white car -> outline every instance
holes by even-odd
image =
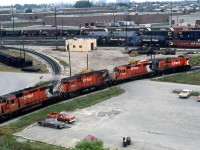
[[[188,98],[191,94],[192,91],[188,90],[189,89],[185,89],[183,90],[179,93],[179,97],[182,98]]]

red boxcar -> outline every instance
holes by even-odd
[[[196,41],[192,41],[178,40],[172,40],[174,41],[170,41],[169,44],[173,47],[184,47],[195,48],[199,48],[200,46],[200,42]]]
[[[43,102],[44,101],[48,100],[49,98],[53,96],[49,91],[49,90],[51,86],[49,85],[45,85],[47,86],[36,87],[32,87],[24,89],[19,91],[4,95],[0,97],[0,118],[1,118],[12,113],[14,113],[20,110],[22,110],[32,106],[34,106]]]
[[[104,69],[105,70],[92,71],[88,73],[82,73],[71,77],[65,78],[64,77],[61,81],[61,85],[58,88],[59,93],[63,96],[66,97],[68,97],[68,94],[70,94],[74,92],[78,92],[83,90],[97,87],[107,85],[105,84],[109,83],[110,79],[108,70]]]
[[[128,64],[129,65],[118,66],[114,68],[112,74],[113,80],[117,81],[120,80],[128,79],[137,77],[142,76],[151,75],[153,73],[150,67],[151,66],[151,62],[149,61],[139,61],[139,62]]]

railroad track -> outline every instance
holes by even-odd
[[[35,55],[42,58],[47,62],[49,63],[52,68],[54,76],[55,75],[60,75],[61,73],[61,68],[59,64],[52,58],[43,54],[36,52],[36,51],[24,49],[24,51]],[[20,51],[22,49],[14,47],[3,46],[3,48],[11,49]],[[58,80],[54,80],[51,82],[55,88],[56,84],[57,85],[59,81]]]

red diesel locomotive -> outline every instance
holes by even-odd
[[[129,64],[115,67],[112,73],[111,74],[114,81],[115,82],[117,82],[123,80],[132,79],[140,77],[156,76],[158,75],[170,73],[174,72],[185,71],[190,69],[189,58],[189,56],[178,56],[180,57],[171,58],[167,58],[155,59],[147,61],[141,61],[134,63]]]
[[[73,94],[75,94],[81,92],[85,90],[96,89],[94,88],[102,87],[108,85],[110,81],[109,73],[110,72],[106,69],[103,70],[93,71],[85,73],[81,73],[77,75],[70,77],[61,79],[61,84],[58,88],[58,90],[60,94],[61,97],[65,97],[65,98],[69,97]]]
[[[19,91],[0,96],[0,119],[7,116],[18,112],[30,107],[35,106],[39,104],[41,104],[46,101],[53,97],[52,93],[50,93],[51,86],[49,85],[45,85],[47,86],[33,87],[27,88]]]
[[[152,70],[153,70],[155,75],[159,75],[163,74],[176,72],[189,70],[190,69],[190,65],[189,63],[190,57],[188,56],[177,56],[179,57],[169,58],[164,58],[156,59],[152,60]]]
[[[114,81],[116,82],[128,79],[131,79],[137,77],[142,77],[150,75],[154,74],[153,73],[153,69],[152,71],[150,67],[151,63],[150,61],[140,61],[138,62],[131,63],[127,65],[118,66],[114,68],[112,74],[111,74]]]
[[[16,113],[25,109],[28,108],[54,100],[61,100],[64,98],[68,98],[74,95],[80,94],[82,92],[105,87],[114,84],[123,82],[132,79],[141,78],[152,76],[163,75],[161,74],[176,72],[189,70],[190,68],[189,60],[190,60],[189,56],[181,56],[173,58],[165,58],[149,60],[144,61],[140,61],[124,65],[114,67],[113,72],[109,73],[107,69],[95,71],[82,72],[82,73],[75,75],[71,77],[61,79],[61,83],[58,87],[58,89],[53,92],[53,88],[56,88],[51,85],[47,85],[38,87],[32,87],[24,89],[19,91],[4,95],[0,97],[0,120],[5,117],[9,116],[11,114]]]

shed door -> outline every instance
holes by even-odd
[[[91,43],[91,50],[94,50],[94,43]]]

